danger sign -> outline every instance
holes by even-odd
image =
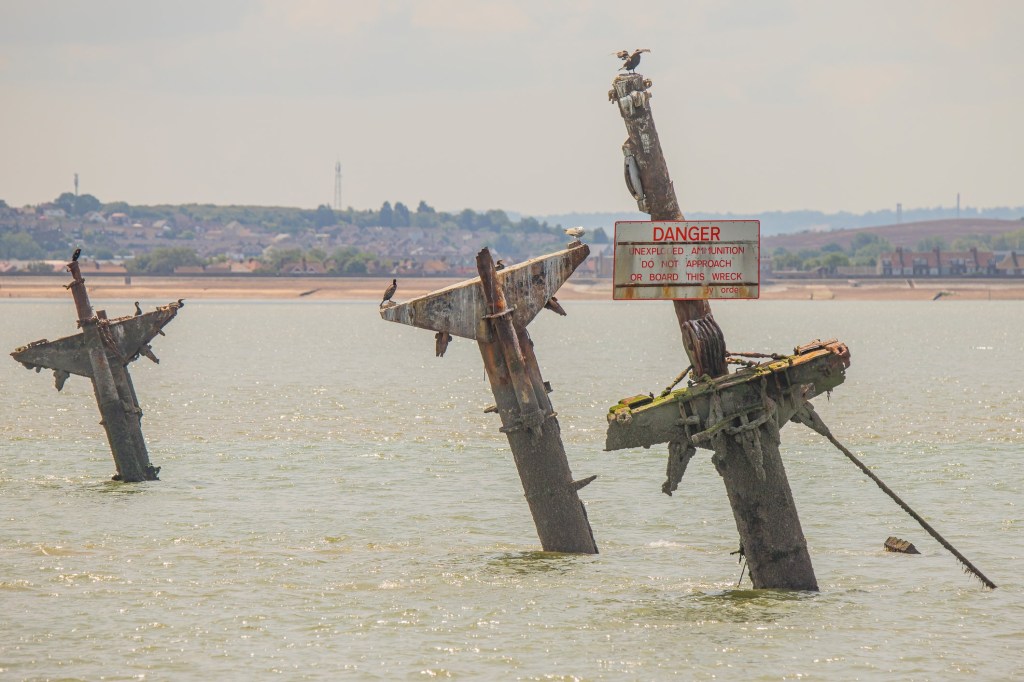
[[[726,220],[722,221],[622,221],[615,224],[614,265],[614,300],[671,300],[682,299],[759,298],[759,220]]]

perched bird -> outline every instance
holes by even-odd
[[[81,249],[77,247],[72,256],[72,261],[78,261],[79,258],[81,253]]]
[[[436,357],[443,357],[444,354],[451,339],[451,334],[445,331],[440,331],[435,334],[435,353]]]
[[[498,259],[495,265],[495,269],[496,271],[501,270],[505,268],[505,263],[504,265],[503,259]]]
[[[629,54],[625,51],[621,51],[615,54],[625,61],[619,70],[627,70],[631,72],[635,72],[635,68],[639,65],[642,53],[652,51],[649,49],[644,48],[635,50],[632,54]]]
[[[560,315],[565,316],[568,314],[566,312],[559,303],[556,297],[552,296],[546,303],[544,307]]]
[[[140,316],[143,314],[140,305],[138,301],[136,301],[135,303],[134,301],[135,309],[135,316]]]
[[[397,289],[397,279],[393,279],[391,285],[388,286],[385,292],[380,306],[383,306],[385,302],[391,300],[395,293]]]
[[[630,54],[628,50],[621,50],[614,53],[613,54],[619,58],[624,61],[628,58]]]
[[[180,298],[176,300],[177,301],[179,309],[182,307],[184,307],[184,299]]]
[[[576,226],[578,227],[567,228],[563,231],[568,235],[578,240],[585,234],[585,228],[581,226]]]

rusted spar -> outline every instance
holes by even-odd
[[[450,286],[400,304],[383,308],[380,313],[383,319],[464,338],[489,341],[490,328],[484,321],[487,304],[480,284],[481,278],[477,277]],[[579,243],[570,248],[510,266],[496,272],[496,277],[502,288],[515,325],[523,329],[532,321],[574,271],[589,256],[589,246]]]
[[[817,590],[817,583],[778,448],[778,429],[773,427],[769,399],[762,414],[741,414],[727,421],[729,433],[714,432],[715,456],[713,460],[724,481],[755,588],[781,588]],[[638,73],[616,76],[607,95],[617,106],[629,137],[622,146],[625,182],[639,209],[658,221],[680,221],[684,219],[661,147],[650,103],[652,82]],[[673,305],[682,336],[683,345],[696,377],[710,380],[727,374],[726,341],[706,300],[674,300]],[[622,436],[652,442],[665,442],[639,426],[650,415],[672,415],[672,430],[687,437],[698,419],[721,420],[730,415],[727,405],[746,398],[747,388],[726,386],[714,392],[703,417],[687,409],[697,406],[667,397],[650,401],[656,403],[642,417],[631,407],[616,412],[621,419],[609,426],[609,448]],[[694,452],[695,442],[688,437],[669,439],[669,477],[665,490],[671,492]],[[639,417],[633,429],[622,423],[632,416]]]
[[[550,388],[541,375],[527,325],[551,300],[556,292],[589,253],[588,246],[574,241],[568,249],[498,270],[486,248],[476,256],[480,276],[403,303],[381,309],[381,318],[477,341],[496,405],[484,411],[499,413],[502,423],[501,431],[506,434],[542,546],[545,551],[597,553],[597,547],[578,491],[595,477],[574,481],[560,436],[560,428],[548,394]]]
[[[624,399],[609,409],[606,450],[642,447],[683,439],[692,440],[700,447],[711,447],[710,438],[718,421],[709,421],[713,405],[717,405],[724,419],[732,419],[745,414],[762,413],[767,399],[782,404],[795,404],[791,410],[783,409],[776,421],[780,427],[792,416],[797,405],[818,395],[831,391],[845,380],[845,371],[850,363],[850,354],[845,344],[833,339],[828,341],[816,341],[794,349],[794,354],[768,363],[738,370],[734,373],[714,378],[706,377],[690,386],[654,398],[644,395]]]
[[[159,363],[149,344],[175,316],[184,303],[180,300],[144,314],[108,319],[105,311],[93,311],[76,258],[67,265],[73,281],[67,286],[73,293],[81,333],[52,341],[40,340],[17,349],[10,355],[28,369],[51,369],[53,373],[57,390],[61,390],[71,374],[90,378],[117,470],[114,479],[129,482],[156,480],[160,469],[151,465],[141,429],[142,412],[127,366],[141,355]]]
[[[666,441],[669,445],[669,459],[663,492],[670,495],[676,490],[697,448],[713,449],[712,462],[724,480],[754,588],[818,589],[794,502],[779,451],[780,429],[814,396],[831,390],[843,382],[850,355],[845,345],[835,340],[813,343],[796,349],[793,355],[715,378],[706,375],[689,387],[653,397],[647,395],[624,399],[608,410],[607,450],[649,446]]]

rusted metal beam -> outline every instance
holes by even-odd
[[[574,481],[560,435],[560,428],[548,395],[548,388],[541,375],[527,325],[590,252],[583,244],[497,271],[488,248],[477,255],[479,277],[382,310],[381,318],[476,340],[496,404],[490,411],[498,412],[512,453],[543,550],[574,553],[597,553],[597,546],[578,491],[595,477]]]
[[[10,355],[28,369],[49,369],[53,371],[56,389],[60,391],[71,373],[90,378],[117,471],[114,479],[129,482],[157,479],[159,468],[151,464],[141,429],[142,412],[126,365],[143,355],[157,362],[149,343],[175,315],[183,303],[179,301],[159,308],[155,311],[137,316],[108,319],[104,311],[93,311],[77,260],[73,260],[67,265],[73,280],[68,286],[74,298],[81,333],[53,341],[41,340],[17,349]]]
[[[481,287],[487,307],[487,314],[483,317],[489,320],[495,333],[495,341],[500,345],[514,390],[519,412],[519,425],[537,435],[546,416],[537,404],[537,395],[534,389],[511,317],[514,310],[508,307],[503,290],[497,283],[497,273],[489,250],[485,248],[478,253],[476,260],[481,282]]]
[[[754,588],[817,590],[817,585],[789,482],[779,452],[780,430],[806,401],[843,383],[850,355],[844,344],[834,340],[815,343],[796,349],[794,355],[714,379],[706,378],[693,385],[655,398],[640,396],[623,400],[609,410],[606,449],[611,450],[669,442],[669,465],[662,491],[672,495],[697,447],[714,450],[713,463],[723,478]]]
[[[683,435],[669,439],[669,475],[663,490],[671,494],[694,452],[700,433],[690,433],[692,424],[713,421],[722,430],[703,434],[715,451],[713,462],[723,478],[755,588],[781,588],[817,590],[817,584],[778,448],[778,429],[786,420],[778,421],[778,407],[765,395],[760,411],[731,413],[729,403],[746,401],[747,386],[717,388],[710,394],[704,415],[688,411],[690,401],[673,401],[678,409],[674,431]],[[639,74],[617,75],[608,98],[617,104],[629,135],[623,146],[625,182],[640,210],[650,214],[652,220],[683,220],[653,118],[650,103],[652,82]],[[711,381],[727,375],[726,342],[706,300],[677,300],[673,302],[685,350],[695,377]],[[616,421],[609,426],[609,442],[613,441]],[[619,410],[619,416],[628,417],[632,414]],[[657,436],[646,434],[648,440]]]
[[[485,335],[490,331],[487,325],[480,326],[486,313],[486,301],[480,285],[481,280],[478,276],[400,304],[383,307],[381,313],[382,319],[469,339],[478,339],[481,333]],[[512,318],[517,328],[524,328],[531,322],[568,278],[590,253],[589,246],[575,241],[569,248],[507,267],[496,273],[496,279],[505,293],[508,307],[513,310]]]
[[[710,427],[709,420],[713,403],[718,400],[723,415],[740,415],[761,410],[765,396],[783,405],[781,424],[787,422],[786,406],[796,397],[806,400],[830,391],[845,381],[845,371],[850,363],[849,351],[845,344],[834,339],[827,341],[818,341],[795,349],[793,355],[713,379],[707,379],[657,397],[643,395],[624,399],[609,409],[607,416],[609,425],[606,437],[606,451],[640,447],[646,448],[656,444],[688,439]],[[699,446],[709,448],[709,441],[702,441]]]
[[[626,74],[615,77],[608,98],[617,104],[629,136],[622,146],[626,184],[637,203],[639,210],[649,214],[652,220],[681,221],[685,219],[680,208],[661,146],[650,105],[652,82],[640,74]],[[688,332],[688,322],[706,320],[714,323],[710,305],[706,299],[694,300],[677,300],[672,302],[682,335],[684,348],[698,377],[704,374],[715,376],[724,372],[724,360],[706,365],[699,348],[695,344],[693,331]],[[724,349],[724,337],[721,344]]]

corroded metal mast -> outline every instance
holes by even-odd
[[[617,103],[629,136],[622,146],[624,157],[624,173],[627,187],[637,202],[639,210],[649,214],[655,221],[683,221],[684,216],[680,209],[657,132],[649,102],[651,81],[638,74],[628,74],[615,77],[609,99]],[[674,300],[673,305],[680,326],[684,347],[697,377],[706,374],[717,376],[725,372],[725,346],[722,332],[714,320],[710,306],[706,300]],[[712,339],[719,339],[721,353],[710,347],[713,343]]]
[[[817,585],[795,504],[779,452],[779,430],[795,409],[780,405],[792,394],[780,392],[769,395],[767,382],[752,399],[718,380],[727,377],[726,342],[706,300],[674,300],[673,305],[694,376],[715,387],[702,412],[675,393],[655,399],[650,411],[671,419],[672,427],[657,441],[648,436],[616,441],[613,432],[633,418],[633,409],[645,406],[644,400],[622,403],[610,413],[608,449],[630,446],[615,444],[669,442],[669,480],[666,491],[670,495],[698,446],[715,450],[713,461],[725,484],[754,587],[817,590]],[[629,135],[623,147],[625,181],[640,210],[649,214],[653,220],[683,220],[649,105],[651,81],[638,74],[617,75],[609,92],[610,101],[616,102]],[[837,352],[848,363],[848,351]]]
[[[501,431],[506,434],[543,550],[548,551],[597,554],[597,546],[578,491],[595,477],[574,482],[560,435],[560,428],[526,328],[589,253],[589,248],[576,240],[567,249],[497,271],[488,248],[480,251],[477,256],[478,277],[409,301],[382,308],[381,318],[435,331],[439,338],[455,336],[477,340],[496,405],[487,411],[497,411],[502,421]]]
[[[181,301],[160,307],[153,312],[108,320],[105,311],[93,311],[77,259],[67,263],[73,281],[67,286],[72,292],[82,333],[53,341],[41,340],[15,350],[11,355],[27,368],[39,371],[44,368],[53,370],[57,390],[61,390],[71,373],[90,378],[117,471],[113,479],[128,482],[156,480],[160,468],[151,464],[141,429],[142,413],[127,365],[142,354],[158,363],[149,343],[175,315],[182,305]]]

